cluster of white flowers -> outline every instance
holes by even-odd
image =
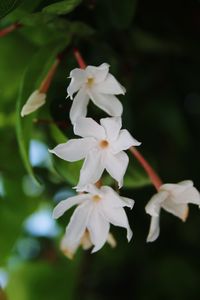
[[[130,241],[132,234],[124,208],[126,206],[132,209],[134,202],[132,199],[119,196],[111,187],[105,186],[99,188],[95,185],[100,179],[105,169],[118,183],[120,189],[123,185],[123,178],[127,168],[129,160],[128,155],[123,151],[128,149],[132,146],[137,146],[141,143],[133,138],[129,132],[125,129],[121,129],[122,125],[121,116],[123,109],[121,102],[117,99],[115,95],[124,94],[125,90],[109,72],[109,65],[104,63],[98,67],[89,66],[84,69],[73,69],[70,74],[71,82],[67,90],[70,98],[73,102],[70,112],[70,118],[76,135],[82,137],[70,140],[63,144],[60,144],[50,151],[59,157],[67,161],[72,162],[83,159],[84,160],[76,190],[80,194],[63,201],[58,204],[53,213],[54,218],[59,218],[67,210],[73,206],[78,205],[74,212],[66,229],[66,232],[61,244],[61,248],[66,255],[71,258],[80,244],[86,249],[94,245],[92,252],[98,251],[108,240],[112,247],[115,243],[110,231],[110,224],[126,228],[128,241]],[[91,118],[87,118],[87,106],[90,99],[95,104],[111,116],[110,117],[101,119],[99,124]]]
[[[116,96],[120,94],[125,94],[125,89],[109,72],[109,65],[104,63],[98,67],[89,66],[84,69],[77,68],[71,71],[70,75],[71,81],[67,90],[68,96],[73,101],[70,113],[70,118],[73,125],[74,133],[82,138],[72,139],[57,146],[50,152],[67,161],[72,162],[84,159],[83,165],[80,171],[80,175],[79,180],[75,188],[78,194],[60,202],[54,210],[53,217],[58,218],[74,205],[77,205],[68,225],[64,236],[61,242],[61,248],[68,258],[72,258],[80,244],[85,250],[93,247],[92,252],[96,252],[107,242],[113,247],[117,244],[110,231],[110,224],[127,229],[127,239],[130,241],[132,234],[124,208],[125,207],[133,208],[134,200],[120,196],[111,187],[98,185],[105,169],[113,179],[117,181],[119,189],[123,186],[123,180],[129,161],[128,155],[124,151],[133,146],[139,146],[140,142],[133,138],[129,132],[125,129],[121,129],[122,125],[121,117],[123,110],[123,106]],[[145,208],[146,212],[151,216],[151,222],[147,242],[153,242],[159,235],[159,221],[161,208],[185,221],[189,213],[188,202],[200,206],[200,194],[194,186],[192,181],[188,180],[175,184],[162,184],[158,176],[150,176],[150,172],[154,172],[151,167],[147,169],[145,166],[148,164],[142,156],[142,161],[135,155],[146,170],[149,176],[155,180],[154,184],[158,192],[150,200]],[[40,89],[32,94],[22,109],[21,115],[24,116],[36,110],[45,103],[46,94],[42,92],[49,84],[52,78],[52,71],[50,71]],[[99,123],[91,118],[86,117],[89,100],[108,114],[109,117],[101,119]]]
[[[71,140],[54,148],[51,152],[63,159],[71,162],[84,159],[84,160],[76,190],[83,193],[74,197],[69,198],[59,203],[55,209],[53,214],[55,218],[59,218],[67,210],[74,205],[78,205],[72,216],[61,244],[61,248],[66,255],[71,258],[79,245],[82,244],[83,248],[87,249],[94,246],[92,252],[98,251],[110,238],[110,224],[123,227],[127,229],[127,239],[130,241],[132,234],[123,206],[133,207],[134,201],[130,199],[119,196],[114,190],[107,186],[103,186],[99,189],[94,185],[101,177],[105,169],[118,183],[120,189],[123,185],[123,178],[127,168],[129,160],[127,154],[122,150],[126,150],[133,146],[139,146],[140,142],[133,138],[126,129],[121,129],[121,116],[123,109],[121,104],[115,95],[124,94],[125,90],[109,72],[109,66],[104,63],[98,67],[88,66],[85,70],[76,68],[70,72],[71,82],[67,90],[69,98],[74,100],[70,112],[70,117],[71,121],[74,126],[74,133],[82,138]],[[159,216],[161,207],[171,213],[185,221],[188,214],[188,207],[187,203],[192,203],[200,205],[200,197],[199,193],[193,186],[192,181],[184,181],[178,184],[167,184],[161,185],[157,194],[153,196],[146,207],[146,212],[151,215],[150,231],[146,240],[150,242],[155,240],[159,234]],[[100,119],[100,124],[95,121],[91,118],[87,118],[87,106],[90,99],[99,107],[109,114],[112,117]]]

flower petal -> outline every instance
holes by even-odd
[[[116,116],[121,116],[123,111],[123,107],[121,103],[116,96],[113,95],[103,94],[98,93],[92,90],[91,89],[88,93],[91,99],[94,103],[97,106],[107,113],[111,116],[118,117]]]
[[[103,118],[100,120],[100,124],[104,127],[108,140],[113,141],[115,141],[119,135],[122,124],[121,117],[113,117],[111,118]]]
[[[96,143],[95,139],[91,138],[87,137],[89,138],[73,139],[72,139],[65,143],[60,144],[53,149],[48,151],[56,155],[62,159],[72,162],[80,160],[86,157],[88,153],[96,144]]]
[[[86,229],[91,212],[93,208],[93,207],[89,201],[86,201],[86,202],[77,207],[74,212],[66,229],[65,238],[65,244],[66,248],[70,251],[74,249],[74,245],[80,244],[81,239],[83,236]]]
[[[159,191],[159,192],[152,196],[152,197],[149,201],[145,207],[145,209],[146,213],[152,216],[156,216],[155,217],[159,216],[160,210],[160,208],[162,204],[167,198],[169,194],[168,192],[164,191]]]
[[[187,180],[180,182],[176,184],[166,183],[168,184],[163,184],[160,188],[160,190],[164,190],[167,191],[175,197],[179,195],[180,194],[184,193],[188,188],[193,187],[193,182],[190,180]]]
[[[79,118],[75,124],[74,127],[74,133],[77,135],[84,137],[94,137],[97,139],[105,139],[105,131],[103,127],[96,122],[91,118]]]
[[[95,247],[93,248],[92,253],[96,252],[104,245],[107,240],[109,232],[110,226],[109,222],[102,217],[98,211],[96,206],[90,216],[87,227],[90,233],[90,236],[91,240]]]
[[[79,241],[74,242],[74,244],[72,241],[70,245],[67,237],[66,234],[65,234],[61,241],[60,246],[61,251],[63,252],[65,256],[72,260],[74,256],[74,255],[77,250],[79,246]]]
[[[195,204],[199,206],[200,204],[200,194],[196,188],[195,187],[191,187],[189,188],[179,195],[174,198],[174,200],[177,204],[179,203],[183,204],[190,203]]]
[[[77,205],[87,200],[88,199],[88,195],[86,194],[81,194],[76,196],[67,198],[67,199],[60,202],[58,204],[54,209],[53,212],[53,218],[57,219],[58,218],[63,215],[66,211],[72,207],[72,206]]]
[[[99,83],[105,80],[106,77],[109,71],[109,65],[106,63],[105,63],[101,64],[101,65],[97,67],[93,66],[87,66],[85,70],[87,75],[87,77],[93,77],[95,81],[95,83]]]
[[[70,75],[71,81],[67,89],[68,96],[72,99],[73,98],[73,94],[79,90],[83,85],[85,80],[85,76],[86,76],[85,70],[79,69],[80,68],[76,68],[70,72]]]
[[[116,155],[108,154],[105,161],[105,167],[107,171],[118,183],[119,188],[121,188],[123,184],[123,178],[127,168],[129,160],[128,155],[124,152],[122,151]]]
[[[134,202],[133,200],[128,198],[122,197],[110,187],[108,186],[102,186],[100,189],[101,193],[102,191],[102,197],[106,200],[102,202],[103,206],[109,206],[113,208],[121,207],[125,207],[126,206],[132,209],[134,204]]]
[[[149,232],[147,238],[147,242],[151,242],[155,241],[158,237],[160,232],[159,221],[159,213],[158,216],[152,216],[151,219],[150,227]]]
[[[125,197],[121,197],[121,199],[125,202],[124,206],[129,207],[131,210],[133,208],[135,201],[129,198]]]
[[[123,150],[127,150],[128,149],[132,146],[138,146],[142,143],[139,142],[131,136],[131,134],[125,129],[124,129],[120,131],[118,139],[112,144],[113,153],[117,153]]]
[[[76,95],[72,103],[72,105],[70,111],[70,119],[73,125],[80,117],[85,117],[87,113],[87,106],[89,101],[89,97],[88,95],[83,88],[81,88]]]
[[[162,208],[163,208],[168,212],[179,218],[183,221],[185,221],[187,218],[189,210],[188,209],[188,205],[186,204],[178,204],[175,202],[174,202],[173,198],[170,198],[169,196],[169,198],[165,200],[162,204]]]
[[[97,85],[95,87],[95,91],[99,93],[107,94],[111,94],[115,95],[122,94],[124,95],[126,91],[126,89],[117,81],[113,75],[109,74],[108,74],[105,80],[101,82]]]
[[[85,186],[92,183],[94,184],[95,183],[100,179],[104,169],[104,164],[103,164],[101,152],[95,149],[91,151],[90,151],[85,160],[81,170],[80,172],[80,176],[78,184],[76,188],[80,191],[80,190],[84,189]]]
[[[112,209],[107,207],[107,209],[104,209],[104,216],[107,221],[115,226],[117,226],[122,227],[127,229],[127,237],[128,241],[130,241],[132,237],[132,231],[129,225],[128,219],[125,212],[123,208],[114,208]]]
[[[46,95],[45,93],[41,93],[37,90],[30,95],[27,101],[24,105],[21,112],[21,116],[23,117],[35,111],[43,105],[45,104],[46,100]]]

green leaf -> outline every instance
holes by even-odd
[[[1,0],[0,3],[0,18],[2,18],[13,10],[18,6],[20,5],[20,3],[24,0]]]
[[[65,0],[67,1],[62,1],[55,3],[54,3],[43,8],[43,11],[48,13],[61,15],[64,14],[70,13],[72,11],[80,4],[81,0]]]
[[[1,233],[0,238],[0,264],[4,263],[6,258],[9,256],[16,241],[19,237],[22,231],[24,221],[27,217],[29,215],[33,212],[38,205],[38,199],[32,198],[27,198],[23,192],[22,187],[22,177],[17,179],[12,176],[10,178],[3,176],[3,186],[5,195],[0,200],[1,209],[0,212],[0,229]]]
[[[62,44],[63,45],[56,46],[50,45],[43,48],[32,58],[31,62],[26,71],[23,78],[17,103],[17,123],[16,130],[18,142],[22,159],[25,167],[30,176],[37,182],[38,182],[35,175],[29,160],[29,146],[32,135],[33,125],[33,116],[35,113],[25,117],[21,119],[21,110],[23,106],[32,92],[37,89],[40,84],[46,75],[49,69],[53,63],[57,55],[66,45]]]
[[[72,262],[63,257],[63,259],[57,259],[52,262],[50,257],[48,261],[38,261],[19,264],[16,269],[11,271],[10,279],[8,285],[6,289],[9,299],[22,300],[45,300],[43,299],[53,300],[57,299],[59,300],[74,299],[75,294],[76,290],[77,281],[79,278],[81,257],[79,254]],[[52,251],[54,249],[49,249]]]

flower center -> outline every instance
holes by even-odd
[[[95,202],[99,202],[101,199],[102,198],[98,195],[94,195],[92,198],[93,201]]]
[[[99,144],[101,148],[105,149],[106,148],[109,146],[109,142],[106,140],[101,140]]]
[[[94,83],[94,78],[92,77],[88,77],[86,83],[88,87],[91,87]]]

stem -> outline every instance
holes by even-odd
[[[7,27],[0,30],[0,37],[1,37],[5,36],[13,31],[18,28],[22,27],[23,26],[19,23],[15,23]]]
[[[142,166],[148,175],[152,183],[155,187],[158,191],[160,187],[163,184],[162,181],[155,171],[142,155],[135,147],[130,147],[129,150],[136,158]]]
[[[76,48],[73,50],[74,54],[74,55],[77,61],[79,66],[80,66],[81,69],[85,69],[87,65],[86,64],[81,55],[78,49]]]
[[[39,92],[42,93],[46,93],[48,90],[54,75],[58,66],[60,62],[60,59],[57,58],[50,69],[47,75],[42,82],[39,88]]]

